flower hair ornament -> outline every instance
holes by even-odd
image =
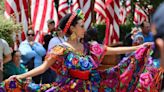
[[[76,16],[81,17],[79,18],[84,19],[84,14],[83,14],[81,9],[78,9],[74,12],[73,12],[68,21],[66,24],[65,28],[63,30],[64,33],[66,33],[71,24],[73,20]]]

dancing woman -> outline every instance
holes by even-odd
[[[68,14],[60,20],[59,26],[60,30],[61,28],[65,34],[68,38],[67,42],[65,42],[61,45],[54,46],[46,56],[45,60],[42,65],[24,74],[11,76],[9,79],[15,78],[22,79],[35,76],[45,72],[50,66],[57,74],[61,75],[61,77],[58,81],[57,83],[59,88],[55,89],[57,90],[61,92],[61,91],[66,90],[70,92],[71,91],[75,91],[82,92],[87,91],[85,90],[92,91],[97,90],[100,86],[99,87],[100,82],[97,81],[96,78],[92,78],[92,74],[96,74],[97,77],[100,76],[99,72],[95,69],[99,66],[100,62],[104,55],[123,54],[123,53],[132,52],[145,45],[149,45],[151,43],[146,43],[142,45],[130,47],[114,47],[114,48],[101,45],[95,42],[92,42],[90,46],[90,55],[85,55],[83,52],[85,48],[84,48],[82,43],[80,42],[80,38],[84,37],[85,28],[84,30],[84,22],[81,16],[81,11],[78,10],[77,12],[70,14]],[[97,79],[101,81],[101,78]]]

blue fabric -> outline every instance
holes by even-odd
[[[140,32],[139,31],[138,35],[142,35],[144,38],[144,42],[153,42],[154,40],[154,38],[152,32],[148,32],[150,33],[146,36],[142,34],[144,33]]]
[[[27,64],[29,60],[30,61],[33,57],[34,59],[34,67],[36,67],[42,64],[42,57],[46,54],[46,50],[44,48],[40,43],[36,42],[35,42],[33,46],[30,46],[30,45],[26,39],[25,41],[20,44],[19,49],[22,55],[22,58],[23,62],[21,63],[26,64]]]

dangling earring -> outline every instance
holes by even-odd
[[[71,40],[75,40],[76,38],[76,34],[73,32],[70,37]]]

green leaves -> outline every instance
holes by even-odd
[[[2,38],[6,40],[9,44],[11,46],[13,46],[13,42],[12,33],[18,31],[20,28],[21,30],[21,25],[20,24],[16,24],[11,20],[9,20],[5,19],[3,15],[0,15],[0,38]]]

